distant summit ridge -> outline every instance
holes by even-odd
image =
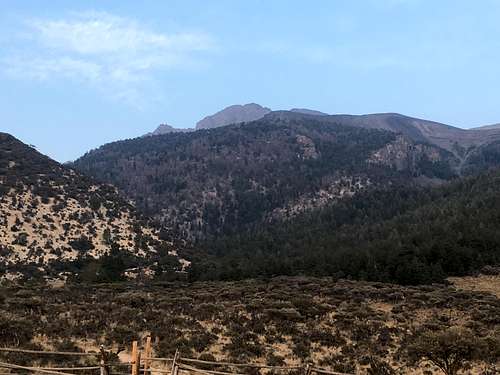
[[[156,130],[145,135],[149,136],[216,128],[234,124],[248,123],[262,119],[266,117],[288,121],[292,120],[299,121],[307,121],[314,118],[322,123],[339,124],[370,129],[381,129],[404,134],[415,141],[431,143],[451,152],[461,158],[466,150],[470,151],[471,147],[476,148],[494,141],[500,141],[500,124],[496,124],[467,129],[460,128],[428,120],[411,117],[396,113],[377,113],[360,115],[340,114],[329,114],[319,111],[306,108],[293,108],[289,110],[273,110],[255,103],[249,103],[241,105],[232,105],[204,118],[197,123],[195,128],[176,128],[166,123],[160,124]]]
[[[304,114],[320,116],[326,116],[330,114],[328,114],[320,111],[304,108],[293,108],[289,111],[292,112]]]
[[[194,130],[193,128],[176,128],[166,123],[162,123],[152,132],[146,134],[145,136],[154,136],[172,133],[185,132],[195,131]]]
[[[231,124],[237,123],[254,121],[260,119],[272,111],[271,109],[255,103],[250,103],[243,105],[234,105],[227,107],[220,111],[212,115],[205,117],[196,124],[196,129],[208,129],[215,128]]]
[[[270,108],[262,106],[256,103],[249,103],[241,105],[239,104],[229,106],[211,115],[206,116],[201,120],[197,122],[195,128],[176,128],[166,123],[161,124],[152,132],[146,134],[145,136],[152,136],[180,132],[189,132],[202,129],[209,129],[240,123],[244,123],[258,120],[262,118],[273,111]],[[318,116],[328,116],[329,114],[315,110],[304,108],[293,108],[288,111],[294,113]]]

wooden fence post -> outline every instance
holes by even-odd
[[[103,345],[101,345],[100,348],[100,375],[109,375],[109,368],[106,364],[108,357],[107,353],[105,350]]]
[[[139,368],[140,364],[138,348],[138,343],[137,341],[133,341],[132,345],[132,349],[131,368],[131,375],[139,375]]]
[[[171,375],[177,375],[178,371],[177,361],[179,356],[179,354],[178,349],[177,349],[174,356],[172,364]]]
[[[311,373],[311,365],[308,363],[305,368],[305,375],[310,375]]]
[[[150,364],[150,359],[152,355],[151,342],[151,336],[148,336],[146,339],[146,344],[144,352],[144,357],[145,355],[144,362],[144,375],[149,375],[147,374],[151,372],[149,370]]]

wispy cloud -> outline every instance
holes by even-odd
[[[174,52],[184,52],[196,50],[205,50],[211,48],[212,44],[211,38],[204,34],[187,32],[171,34],[157,33],[144,28],[136,21],[102,12],[83,12],[85,13],[74,14],[72,18],[59,20],[42,20],[38,19],[28,20],[27,24],[36,32],[36,36],[45,46],[78,53],[84,55],[119,54],[124,52],[133,53],[153,51]]]
[[[11,49],[9,55],[2,56],[1,65],[3,71],[12,76],[18,78],[39,80],[66,79],[90,85],[105,94],[121,100],[132,100],[131,104],[142,106],[136,99],[148,95],[144,91],[153,79],[156,72],[173,69],[182,69],[198,65],[206,52],[214,49],[215,45],[213,38],[209,34],[201,32],[187,32],[167,33],[155,32],[143,26],[135,20],[101,12],[73,13],[62,19],[27,19],[23,24],[24,48]]]

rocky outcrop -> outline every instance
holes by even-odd
[[[421,143],[417,143],[402,135],[398,135],[394,141],[386,145],[380,149],[374,152],[368,161],[370,163],[389,166],[399,171],[404,171],[417,172],[423,163],[437,164],[435,163],[445,162],[454,166],[458,165],[458,162],[452,154],[447,152],[432,145]]]
[[[300,147],[301,152],[298,156],[303,159],[317,159],[320,155],[315,146],[315,145],[314,141],[310,138],[306,136],[302,135],[298,135],[297,137],[296,135],[296,140]]]

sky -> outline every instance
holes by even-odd
[[[61,162],[73,160],[90,150],[110,141],[141,136],[164,122],[176,127],[193,127],[198,120],[229,105],[255,102],[273,109],[308,108],[330,113],[357,114],[395,112],[466,128],[500,122],[500,0],[356,0],[217,0],[111,1],[73,0],[29,1],[0,0],[0,131],[7,132]]]

